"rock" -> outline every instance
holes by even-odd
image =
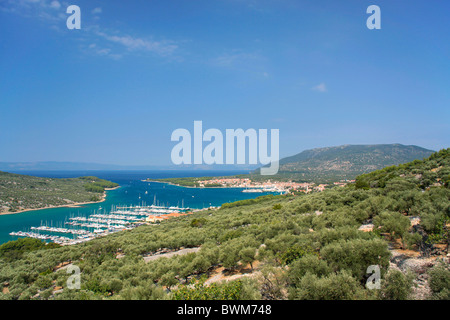
[[[412,226],[414,226],[420,224],[421,220],[420,217],[416,216],[412,216],[414,217],[408,217]]]
[[[368,224],[362,225],[358,228],[358,230],[366,232],[370,232],[373,231],[374,227],[374,224],[370,224],[372,223]]]

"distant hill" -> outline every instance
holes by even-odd
[[[191,170],[206,171],[210,170],[225,171],[251,171],[257,169],[258,165],[175,165],[171,164],[167,165],[120,165],[96,163],[72,162],[44,161],[42,162],[0,162],[0,171],[14,172],[16,173],[36,171],[118,171],[129,170],[142,171],[165,170]]]
[[[276,178],[292,179],[303,181],[326,182],[347,179],[353,179],[358,175],[371,172],[389,166],[396,165],[416,160],[421,160],[431,155],[434,151],[415,146],[409,146],[398,144],[380,144],[378,145],[346,145],[306,150],[296,155],[289,157],[280,160],[280,165],[279,172]],[[256,178],[259,174],[259,169],[252,176]]]
[[[5,171],[11,172],[30,171],[67,171],[94,170],[150,170],[156,168],[152,166],[125,166],[110,164],[91,163],[73,162],[41,161],[43,162],[0,162],[0,170]]]
[[[118,186],[118,184],[94,177],[85,177],[65,179],[45,178],[15,174],[0,171],[0,213],[11,212],[9,213],[25,210],[47,208],[61,206],[74,205],[78,203],[91,202],[97,202],[102,200],[104,194],[105,188],[113,188]]]

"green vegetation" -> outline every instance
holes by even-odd
[[[450,300],[450,269],[448,264],[442,263],[433,268],[429,273],[430,277],[429,284],[431,289],[433,293],[432,298],[439,300]]]
[[[406,275],[400,271],[392,268],[386,276],[380,292],[380,297],[385,300],[406,300],[409,298],[413,288],[413,280],[415,277],[412,272],[407,273]]]
[[[0,258],[10,261],[20,258],[24,254],[22,253],[43,249],[50,249],[60,247],[60,245],[53,243],[49,243],[47,244],[41,240],[29,238],[25,238],[23,239],[19,239],[16,241],[11,241],[0,245]]]
[[[384,211],[379,215],[374,218],[374,224],[375,228],[385,233],[389,233],[391,239],[400,238],[403,244],[404,237],[408,234],[408,231],[411,225],[410,220],[400,212],[394,212]]]
[[[368,298],[366,296],[368,292],[365,292],[357,281],[346,271],[335,273],[331,273],[328,275],[323,277],[319,277],[313,274],[309,273],[302,277],[296,288],[291,290],[290,297],[292,299],[305,300],[351,300]]]
[[[422,160],[417,160],[396,166],[390,166],[377,171],[359,176],[356,180],[356,184],[358,188],[380,188],[390,190],[405,191],[417,189],[425,190],[427,188],[435,186],[450,188],[449,184],[450,178],[450,164],[449,149],[444,149],[433,154],[429,158]]]
[[[214,283],[207,286],[204,284],[205,280],[204,278],[198,280],[194,280],[193,283],[188,286],[184,285],[181,286],[173,292],[173,298],[177,300],[243,300],[256,299],[260,298],[257,293],[252,282],[239,280],[226,283],[219,283],[221,284]]]
[[[95,177],[89,176],[85,176],[87,177],[80,177],[79,179],[86,181],[86,183],[84,186],[85,190],[89,192],[102,193],[107,189],[110,188],[114,188],[118,186],[118,184],[116,183]]]
[[[415,250],[429,246],[430,238],[444,246],[448,241],[448,233],[443,232],[446,219],[450,218],[450,191],[439,175],[429,175],[430,183],[425,187],[405,170],[401,173],[393,170],[383,174],[376,172],[370,175],[376,180],[363,178],[369,187],[353,185],[300,196],[267,196],[225,205],[216,210],[206,210],[178,218],[163,221],[158,225],[146,225],[93,240],[83,244],[47,249],[25,250],[12,259],[0,256],[0,283],[8,283],[7,292],[0,295],[0,299],[406,299],[411,297],[412,276],[388,269],[391,255],[388,244],[392,240],[400,239],[405,242],[412,237]],[[447,266],[438,266],[429,271],[430,285],[434,299],[448,299],[450,272]],[[433,162],[440,167],[439,171],[448,172],[449,148],[433,155],[425,161],[415,163],[424,175],[435,171]],[[54,268],[62,262],[71,262],[81,268],[81,290],[69,290],[65,284],[70,274]],[[154,253],[161,249],[175,250],[200,246],[200,251],[145,262],[142,256]],[[383,284],[380,290],[369,290],[365,285],[368,278],[367,268],[372,265],[379,265]],[[245,277],[225,283],[206,281],[220,269],[223,275],[238,273],[243,270],[253,270],[254,277]],[[371,222],[377,226],[372,232],[359,231],[358,227]],[[407,223],[412,216],[421,218],[419,228],[413,228]],[[382,187],[373,183],[374,180],[387,182]],[[53,292],[55,286],[64,288],[59,293]],[[397,176],[387,177],[391,172],[398,172]],[[13,241],[7,247],[19,247]]]
[[[230,203],[226,203],[222,204],[221,208],[223,209],[227,208],[231,208],[235,207],[251,205],[251,204],[255,204],[263,202],[269,199],[274,199],[277,197],[282,198],[282,196],[277,196],[269,194],[269,195],[262,196],[252,199],[241,200],[234,202]]]
[[[118,186],[118,184],[94,177],[86,177],[66,179],[45,178],[0,172],[0,212],[14,212],[27,209],[36,209],[56,206],[69,205],[75,203],[100,201],[102,196],[98,193],[104,194],[105,188],[113,188]]]

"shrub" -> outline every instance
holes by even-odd
[[[242,262],[246,264],[250,264],[252,271],[253,269],[253,262],[255,261],[256,257],[256,249],[252,247],[246,247],[240,251],[240,258]]]
[[[296,260],[302,258],[304,255],[309,254],[314,254],[314,251],[310,248],[302,246],[298,244],[294,244],[294,245],[290,247],[285,251],[279,254],[280,258],[282,264],[290,264]]]
[[[442,300],[450,300],[450,269],[442,263],[432,268],[429,272],[430,279],[429,280],[429,285],[432,291],[432,298]]]
[[[279,210],[283,207],[282,206],[281,204],[277,204],[273,205],[272,209],[275,210]]]
[[[290,292],[290,299],[307,300],[349,300],[362,299],[364,296],[364,290],[355,278],[352,277],[350,273],[343,271],[336,274],[331,274],[325,277],[319,277],[308,272],[300,281],[298,287]]]
[[[381,299],[386,300],[406,300],[410,295],[412,291],[413,285],[414,274],[411,273],[405,274],[398,270],[392,269],[387,274],[385,278],[382,283],[380,294]]]
[[[411,224],[409,218],[398,212],[391,212],[385,211],[378,216],[374,218],[374,226],[377,230],[381,226],[381,232],[389,233],[392,239],[396,238],[400,238],[403,242],[404,237],[409,228]]]
[[[308,273],[315,275],[319,277],[325,276],[331,273],[331,269],[326,262],[327,261],[322,260],[316,255],[307,254],[303,257],[299,259],[294,261],[290,266],[288,274],[289,280],[290,283],[295,286],[299,286],[302,278]]]
[[[322,248],[320,252],[322,256],[333,269],[335,271],[349,270],[351,274],[361,281],[365,278],[367,269],[370,265],[379,265],[383,276],[389,264],[390,253],[385,241],[378,239],[368,240],[356,239],[346,241],[342,240],[337,242],[332,243]]]
[[[207,221],[205,218],[195,218],[191,221],[190,225],[191,227],[195,227],[199,228],[203,226]]]
[[[240,280],[223,283],[213,283],[208,286],[204,284],[206,278],[201,278],[201,279],[193,281],[193,285],[183,285],[173,292],[173,298],[176,300],[237,300],[241,299],[241,294],[243,290],[243,282]],[[248,295],[248,286],[245,291]]]

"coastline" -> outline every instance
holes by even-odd
[[[150,182],[161,183],[179,187],[187,188],[202,189],[245,189],[244,187],[240,187],[232,186],[231,187],[227,186],[220,186],[208,187],[186,186],[170,182],[153,180],[143,180],[141,181]],[[281,191],[266,191],[269,192],[283,192]]]
[[[150,182],[166,184],[179,187],[190,188],[199,188],[201,187],[197,187],[187,186],[181,185],[170,182],[154,180],[141,180],[147,182],[151,183]]]
[[[100,203],[105,201],[107,196],[107,192],[106,191],[114,190],[120,188],[120,186],[118,186],[114,188],[107,188],[103,189],[105,190],[102,196],[102,199],[98,201],[86,202],[75,202],[70,204],[55,206],[51,206],[39,208],[25,209],[17,211],[11,212],[0,212],[0,215],[5,215],[21,213],[31,211],[35,211],[48,209],[61,208],[66,208],[64,207],[71,208],[75,208],[79,207],[83,205],[90,204]]]
[[[238,187],[227,187],[223,186],[207,187],[198,187],[188,186],[177,184],[171,182],[152,180],[143,180],[141,181],[150,182],[161,183],[170,185],[180,187],[187,188],[202,189],[225,188],[240,188]]]

